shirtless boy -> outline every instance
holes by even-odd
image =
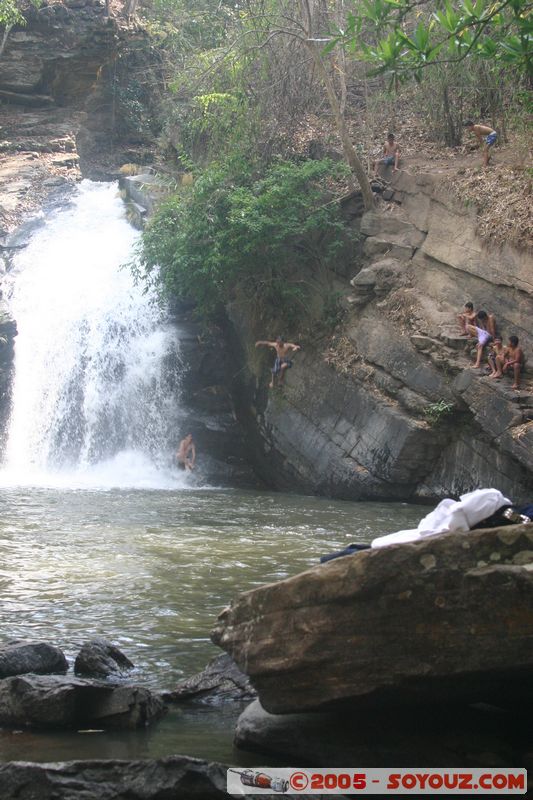
[[[183,470],[192,471],[195,465],[196,452],[192,434],[189,433],[180,443],[176,456],[179,468]]]
[[[467,302],[464,306],[464,311],[458,315],[458,319],[461,330],[462,335],[467,336],[469,335],[468,329],[468,325],[475,325],[476,314],[474,310],[473,302]]]
[[[524,364],[524,355],[522,350],[519,346],[519,340],[517,336],[513,335],[509,337],[509,342],[502,355],[496,358],[496,366],[497,370],[496,375],[490,377],[501,378],[507,370],[512,369],[514,377],[513,389],[520,389],[521,372]]]
[[[255,347],[266,346],[274,348],[276,352],[276,359],[272,370],[272,379],[268,388],[274,388],[276,379],[277,378],[279,386],[283,385],[286,371],[292,367],[292,362],[288,357],[291,352],[296,352],[302,348],[300,346],[292,343],[284,342],[283,337],[278,336],[275,341],[257,341]]]
[[[373,163],[374,175],[377,175],[377,171],[379,164],[383,164],[386,166],[393,166],[393,173],[398,172],[398,164],[400,156],[400,150],[399,146],[396,142],[393,134],[389,133],[383,148],[383,156]]]
[[[490,369],[491,369],[490,378],[494,378],[499,377],[498,372],[498,368],[496,360],[499,357],[504,355],[505,349],[503,345],[502,338],[499,336],[495,336],[490,348],[487,359]]]
[[[464,127],[471,133],[475,135],[482,150],[483,160],[483,166],[487,166],[490,160],[491,154],[490,149],[496,141],[497,137],[497,132],[490,127],[480,124],[474,124],[472,120],[468,120],[464,123]]]

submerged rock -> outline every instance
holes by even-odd
[[[125,672],[134,668],[134,664],[115,646],[104,639],[100,638],[84,643],[79,653],[76,658],[74,668],[75,674],[101,678],[104,677],[121,675]]]
[[[331,708],[349,701],[353,707],[373,708],[455,702],[484,702],[499,705],[533,698],[530,677],[533,666],[533,524],[479,531],[443,534],[417,543],[392,546],[338,559],[281,582],[271,584],[243,594],[221,614],[212,637],[250,677],[264,708],[274,713]]]
[[[166,692],[162,696],[166,702],[179,703],[191,701],[195,701],[210,705],[216,705],[226,702],[242,701],[254,699],[257,693],[244,673],[240,671],[235,663],[227,654],[216,657],[210,661],[204,670],[178,684],[172,692]]]
[[[146,726],[164,714],[166,710],[163,702],[146,688],[137,686],[115,685],[100,681],[52,676],[23,675],[0,680],[0,723],[24,727],[61,728],[101,727],[116,729],[132,729]]]
[[[45,674],[64,673],[68,671],[68,662],[60,649],[44,642],[14,641],[0,647],[0,678],[4,678],[27,673]]]

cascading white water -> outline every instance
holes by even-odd
[[[51,216],[33,236],[31,242],[16,258],[15,268],[11,274],[10,305],[19,330],[15,347],[15,374],[11,415],[2,482],[50,485],[176,487],[177,475],[170,465],[180,412],[176,401],[179,373],[178,344],[175,330],[165,320],[153,297],[134,281],[129,269],[122,266],[132,258],[132,251],[139,234],[129,225],[116,185],[82,182],[72,203]]]

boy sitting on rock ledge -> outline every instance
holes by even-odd
[[[522,350],[519,346],[519,339],[515,334],[509,337],[508,346],[504,349],[503,354],[497,356],[495,360],[496,364],[496,372],[490,376],[491,378],[500,379],[506,371],[512,369],[514,377],[513,389],[520,389],[521,374],[524,364],[524,355]]]

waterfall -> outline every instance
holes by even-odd
[[[12,404],[2,481],[38,485],[173,487],[182,480],[171,466],[179,429],[179,364],[177,335],[152,295],[135,282],[127,266],[139,234],[129,224],[115,184],[97,184],[83,180],[71,204],[52,214],[33,236],[28,246],[17,256],[14,269],[9,276],[10,307],[19,329],[15,347],[15,371]]]

